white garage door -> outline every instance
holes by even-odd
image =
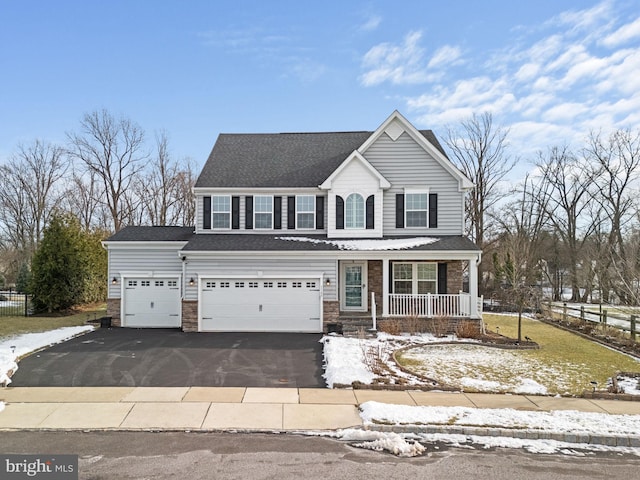
[[[174,278],[129,278],[125,280],[124,321],[123,327],[145,327],[166,328],[181,327],[180,310],[181,306],[178,280]]]
[[[303,332],[322,332],[320,317],[320,285],[317,279],[203,279],[201,297],[201,331]]]

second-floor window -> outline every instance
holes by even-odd
[[[365,228],[365,206],[363,197],[357,193],[352,193],[346,198],[345,205],[345,228],[350,229]]]
[[[212,225],[214,229],[231,229],[231,196],[212,196]]]
[[[273,196],[254,196],[254,228],[259,229],[273,229]]]
[[[298,195],[296,198],[296,229],[316,229],[315,210],[315,196],[311,195]]]
[[[428,215],[428,192],[415,192],[411,193],[407,192],[405,195],[405,225],[408,227],[427,227]]]

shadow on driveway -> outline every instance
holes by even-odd
[[[34,386],[197,386],[258,387],[325,387],[322,368],[322,346],[319,334],[273,333],[186,333],[172,329],[135,329],[114,328],[97,330],[33,354],[19,361],[19,368],[13,377],[11,386],[19,387]]]

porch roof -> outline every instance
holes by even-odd
[[[479,252],[480,250],[471,240],[462,236],[430,236],[426,237],[388,236],[382,238],[364,239],[342,238],[344,239],[329,238],[325,235],[289,235],[286,230],[277,235],[267,234],[205,234],[195,235],[182,250],[186,252],[227,251],[333,251],[375,252],[386,251],[466,251]]]

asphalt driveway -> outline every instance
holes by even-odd
[[[187,333],[171,329],[136,329],[115,328],[97,330],[33,354],[19,361],[19,369],[12,378],[12,387],[37,386],[209,386],[286,387],[309,388],[326,386],[322,376],[322,346],[319,334],[270,333]]]

